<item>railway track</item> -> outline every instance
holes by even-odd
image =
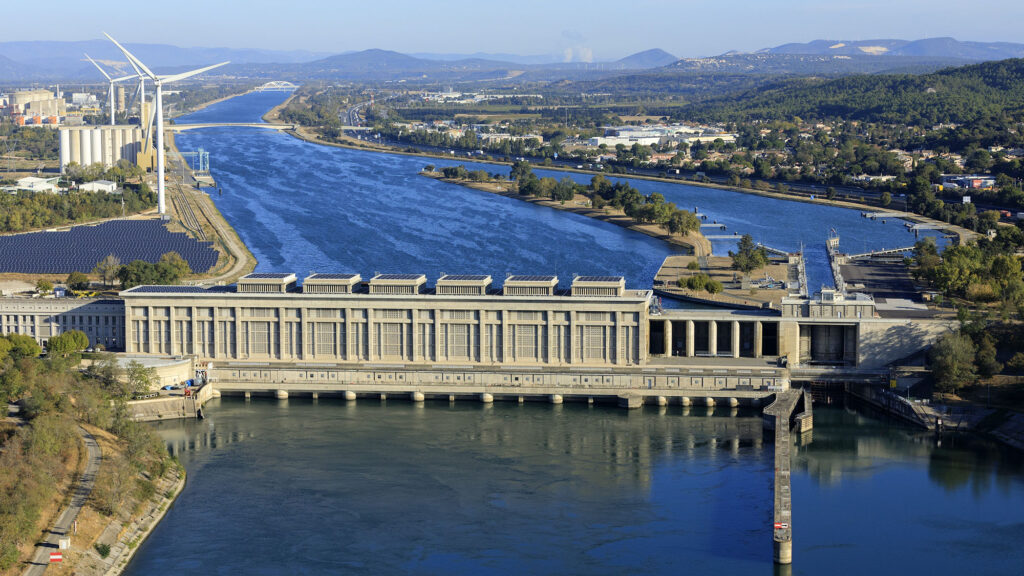
[[[194,212],[192,205],[180,184],[177,188],[177,194],[173,195],[172,199],[181,224],[187,229],[193,232],[199,240],[206,241],[207,237],[205,232]]]

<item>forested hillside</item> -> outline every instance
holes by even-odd
[[[684,111],[689,118],[720,121],[740,121],[760,119],[784,120],[799,117],[805,119],[840,119],[920,126],[930,126],[941,123],[967,124],[1001,116],[1019,119],[1024,115],[1024,59],[1011,59],[949,69],[923,75],[858,75],[829,80],[815,79],[800,79],[786,80],[738,93],[692,104]]]

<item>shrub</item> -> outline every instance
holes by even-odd
[[[109,556],[111,548],[108,544],[97,543],[93,546],[101,558],[105,559]]]

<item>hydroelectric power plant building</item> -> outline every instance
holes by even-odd
[[[102,314],[87,314],[101,303],[82,299],[0,298],[0,333],[29,333],[42,343],[65,329],[86,328],[91,340],[133,355],[192,357],[208,369],[218,391],[277,394],[300,393],[526,396],[558,398],[624,396],[689,399],[693,397],[735,401],[759,398],[788,387],[790,380],[885,381],[890,365],[923,349],[951,327],[946,319],[880,317],[871,298],[825,290],[816,299],[783,299],[781,309],[660,309],[651,290],[626,289],[623,277],[578,276],[563,290],[554,276],[510,276],[498,290],[488,275],[443,275],[431,288],[421,274],[380,274],[365,282],[357,274],[312,274],[299,286],[295,275],[255,273],[241,278],[235,286],[140,286],[121,292],[121,300],[102,300]],[[116,335],[94,332],[116,326]]]

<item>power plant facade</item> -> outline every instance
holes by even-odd
[[[60,150],[61,172],[65,172],[68,164],[75,163],[83,167],[98,163],[103,164],[107,169],[123,159],[139,165],[143,144],[143,133],[141,127],[133,125],[108,126],[95,126],[67,127],[60,129]]]

